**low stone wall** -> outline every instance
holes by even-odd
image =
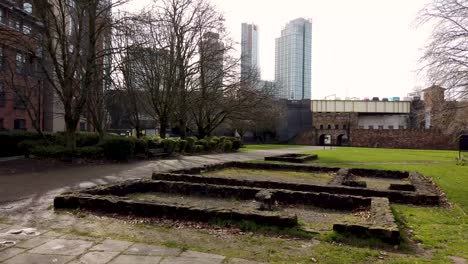
[[[286,154],[282,155],[265,157],[264,160],[267,161],[275,161],[286,162],[299,163],[303,163],[307,161],[316,160],[318,156],[314,154]]]
[[[133,193],[158,192],[215,197],[220,198],[233,198],[243,200],[254,200],[257,193],[267,187],[255,185],[251,185],[247,182],[240,180],[236,182],[232,180],[229,185],[222,181],[204,182],[199,182],[189,181],[185,181],[181,178],[170,176],[175,174],[159,174],[160,178],[170,179],[170,181],[162,180],[136,180],[108,186],[100,186],[85,190],[82,192],[91,195],[101,195],[124,196]],[[351,210],[370,206],[370,198],[358,196],[310,192],[305,192],[290,190],[279,189],[271,190],[273,200],[281,204],[301,204],[340,210]],[[159,178],[157,173],[155,178]]]
[[[375,224],[358,224],[338,223],[333,225],[333,230],[337,232],[344,233],[349,233],[355,236],[362,237],[375,237],[380,239],[387,243],[396,244],[400,244],[400,233],[398,227],[396,223],[390,207],[389,200],[385,198],[373,198],[371,208],[371,220],[370,222]]]
[[[74,193],[58,195],[54,200],[54,207],[57,209],[83,209],[107,213],[148,217],[156,217],[183,220],[208,222],[217,219],[240,221],[251,221],[265,225],[272,225],[282,227],[293,227],[298,225],[296,216],[275,215],[241,211],[212,208],[202,208],[193,206],[189,206],[151,202],[129,200],[118,197],[113,197]]]
[[[386,197],[392,202],[405,204],[426,205],[434,206],[440,204],[439,197],[436,193],[420,193],[389,190],[380,190],[342,186],[302,184],[280,182],[251,180],[243,180],[219,177],[210,177],[185,174],[161,173],[153,173],[153,180],[175,181],[190,182],[204,184],[210,184],[234,186],[248,186],[257,188],[278,189],[290,190],[302,192],[323,193],[327,193],[339,195],[362,196],[363,198],[370,197]]]
[[[381,178],[400,179],[404,179],[409,177],[409,171],[384,170],[366,169],[354,168],[350,168],[348,173],[363,177],[376,177]]]

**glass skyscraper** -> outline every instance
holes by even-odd
[[[252,71],[256,71],[257,75],[256,78],[260,79],[259,61],[258,42],[258,25],[252,24],[242,23],[241,42],[241,78],[244,79],[250,75]]]
[[[291,100],[311,99],[311,64],[312,50],[311,46],[312,38],[312,25],[311,21],[303,18],[299,18],[288,22],[281,32],[281,36],[276,39],[275,48],[275,80],[277,87],[278,97]]]

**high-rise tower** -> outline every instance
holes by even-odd
[[[241,78],[244,80],[253,74],[256,74],[256,78],[260,79],[259,59],[258,44],[258,25],[253,24],[242,23],[241,49]]]
[[[278,91],[278,97],[291,100],[311,99],[311,64],[312,50],[311,46],[312,38],[312,25],[311,21],[303,18],[298,18],[287,23],[281,32],[281,36],[276,39],[275,48],[275,79]]]

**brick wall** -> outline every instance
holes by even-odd
[[[457,144],[452,137],[447,136],[436,130],[411,129],[403,130],[380,130],[376,129],[372,130],[366,129],[350,129],[350,140],[349,145],[356,147],[369,147],[392,148],[415,149],[457,149]],[[325,131],[313,129],[299,134],[295,138],[293,142],[296,144],[315,145],[319,145],[319,136]],[[338,134],[330,130],[328,134],[332,136],[332,142],[335,146]]]
[[[443,134],[436,130],[411,129],[405,130],[376,130],[354,129],[350,131],[350,145],[357,147],[370,147],[393,148],[424,149],[456,149],[457,147],[456,141],[452,138]]]

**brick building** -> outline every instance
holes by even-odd
[[[37,128],[44,130],[44,118],[45,93],[46,85],[45,78],[38,63],[41,59],[41,51],[36,41],[42,37],[42,25],[34,15],[32,2],[20,0],[0,0],[0,130],[15,130],[32,131]]]
[[[322,145],[346,145],[364,147],[409,148],[444,149],[456,149],[456,132],[468,128],[468,103],[464,102],[446,101],[444,97],[444,89],[434,85],[422,91],[424,93],[423,98],[413,98],[413,100],[400,101],[338,100],[311,100],[312,129],[304,130],[296,135],[294,141],[301,144]],[[461,107],[464,103],[466,107]]]

